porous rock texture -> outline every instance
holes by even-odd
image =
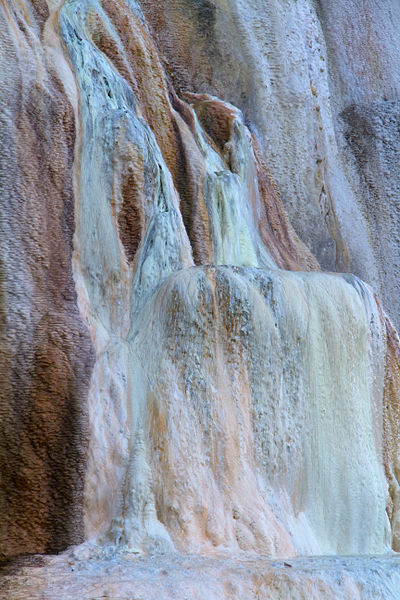
[[[31,596],[68,598],[100,595],[157,597],[340,598],[398,597],[398,559],[360,557],[400,551],[400,343],[392,321],[399,324],[397,203],[396,26],[400,21],[396,2],[315,3],[310,0],[226,0],[141,0],[0,0],[1,35],[0,58],[5,78],[1,90],[1,279],[2,307],[0,553],[9,561],[20,555],[53,553],[76,545],[72,553],[26,565],[18,560],[5,568],[8,599],[24,597],[33,568],[43,569],[33,581]],[[339,558],[278,564],[267,558],[321,555],[360,555],[351,563]],[[210,574],[213,591],[184,585],[187,571]],[[172,575],[164,581],[150,561],[160,561]],[[127,586],[118,586],[121,573],[127,573]]]
[[[46,36],[46,20],[51,17],[46,2],[22,3],[5,1],[0,3],[1,52],[1,143],[0,162],[1,184],[1,332],[0,481],[0,553],[1,557],[23,553],[56,551],[84,539],[82,499],[88,437],[87,406],[85,402],[94,355],[89,333],[78,310],[76,289],[72,272],[74,217],[73,165],[76,130],[75,116],[54,62],[62,68],[65,60],[57,42]]]
[[[375,288],[396,325],[400,326],[399,278],[397,272],[399,261],[399,183],[396,166],[399,152],[399,86],[400,52],[398,43],[399,5],[395,0],[317,0],[227,0],[167,0],[160,2],[142,0],[141,4],[163,55],[166,68],[178,92],[186,90],[211,93],[240,107],[252,131],[256,133],[295,230],[308,245],[324,269],[353,272]]]

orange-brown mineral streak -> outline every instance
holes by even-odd
[[[157,52],[151,39],[144,27],[121,0],[102,0],[102,5],[118,36],[112,37],[112,32],[107,30],[107,26],[97,14],[93,14],[88,23],[89,29],[93,42],[108,58],[116,69],[132,88],[137,98],[144,117],[146,121],[152,129],[168,167],[176,179],[180,166],[180,155],[166,85],[165,77],[158,58]]]
[[[152,40],[144,27],[122,1],[103,0],[102,5],[114,28],[117,35],[113,35],[98,14],[92,14],[88,21],[88,25],[93,43],[105,54],[119,73],[131,87],[137,97],[142,114],[153,131],[167,165],[173,177],[174,183],[180,197],[182,214],[193,248],[196,264],[202,264],[211,262],[211,248],[208,229],[208,216],[197,180],[193,181],[193,173],[198,162],[202,160],[192,141],[187,139],[189,133],[172,107],[169,98],[166,79]],[[132,237],[127,232],[127,214],[125,209],[119,219],[122,238]],[[125,198],[129,195],[128,186],[136,187],[134,172],[125,185]],[[131,259],[136,243],[129,241],[127,253]],[[176,105],[183,109],[183,103],[176,100]]]
[[[224,158],[223,152],[225,145],[230,139],[232,135],[233,123],[236,116],[236,112],[231,106],[224,103],[205,94],[199,94],[186,92],[185,96],[189,102],[193,103],[196,108],[196,112],[200,122],[204,129],[216,145],[216,150],[220,153],[222,158]]]
[[[178,187],[181,199],[181,212],[192,246],[194,259],[196,264],[210,264],[212,260],[212,249],[209,217],[203,193],[203,179],[206,169],[205,160],[198,147],[195,140],[195,126],[193,113],[188,105],[177,96],[170,84],[169,90],[175,117],[175,121],[179,134],[183,171]]]
[[[400,553],[400,522],[398,517],[400,510],[400,438],[398,431],[400,420],[400,398],[399,394],[400,384],[400,341],[397,333],[388,317],[383,314],[386,323],[387,345],[384,402],[384,456],[386,476],[389,483],[389,491],[390,499],[388,509],[388,513],[392,526],[392,549]]]
[[[168,86],[154,43],[144,26],[120,0],[103,0],[102,5],[116,32],[115,34],[97,13],[92,13],[87,21],[93,43],[104,53],[132,88],[138,100],[143,115],[153,131],[180,197],[182,215],[191,243],[196,264],[209,264],[212,260],[209,218],[203,195],[203,177],[205,169],[204,159],[195,143],[193,117],[186,103],[177,98],[172,86]],[[255,214],[263,240],[279,267],[295,270],[314,270],[319,268],[317,261],[300,241],[289,223],[280,201],[279,194],[263,161],[255,140],[254,147],[259,178],[258,184],[263,204],[261,215]],[[203,95],[186,94],[188,100],[200,105],[198,117],[208,136],[210,144],[222,155],[222,149],[231,136],[234,114],[228,106],[218,101],[202,103]],[[128,175],[124,187],[124,203],[119,218],[122,239],[129,259],[133,259],[140,237],[139,226],[134,225],[135,235],[128,232],[128,221],[132,224],[132,215],[128,220],[126,207],[136,205],[132,198],[133,191],[137,186],[134,173]],[[138,207],[132,209],[140,217]]]
[[[146,203],[144,173],[144,158],[131,144],[127,144],[124,140],[125,131],[122,129],[114,154],[113,187],[112,207],[114,217],[118,223],[119,234],[128,262],[133,263],[142,239],[145,223]],[[116,214],[116,204],[119,208]]]
[[[320,269],[317,261],[305,244],[299,239],[290,222],[281,202],[279,190],[268,169],[255,136],[253,134],[252,139],[256,163],[259,192],[261,203],[261,215],[255,215],[255,219],[258,224],[261,237],[278,266],[284,269],[298,271],[311,271]]]
[[[216,16],[223,20],[226,32],[230,35],[237,31],[228,10],[220,9],[226,4],[207,1],[196,3],[185,0],[177,0],[173,2],[155,3],[149,0],[142,0],[141,5],[163,57],[166,70],[178,93],[184,93],[189,89],[197,92],[210,90],[219,97],[239,105],[244,93],[248,96],[248,84],[245,75],[246,70],[239,66],[245,59],[238,44],[237,55],[234,50],[226,51],[225,46],[218,43],[215,27],[222,27]],[[290,224],[282,204],[277,187],[273,182],[255,138],[253,143],[258,175],[258,183],[263,204],[262,213],[255,219],[258,223],[261,236],[276,264],[280,267],[291,270],[319,270],[319,264],[308,248],[303,244]],[[218,145],[225,140],[228,132],[227,121],[221,118],[221,108],[217,103],[207,108],[208,116],[204,115],[200,119],[207,132]],[[221,65],[225,65],[225,69],[217,67],[217,55]],[[214,53],[209,61],[204,60],[210,53]],[[338,243],[339,252],[346,250]],[[225,75],[229,64],[229,76]]]
[[[87,439],[85,398],[92,361],[92,350],[88,334],[79,316],[71,266],[74,219],[74,199],[72,185],[72,169],[75,135],[74,114],[63,88],[39,40],[48,12],[46,2],[21,2],[0,2],[1,53],[5,60],[2,104],[5,109],[1,118],[2,140],[1,156],[2,188],[1,244],[7,260],[1,270],[1,311],[6,317],[1,324],[1,347],[6,359],[1,369],[0,419],[1,423],[0,460],[1,483],[0,556],[10,556],[23,553],[56,551],[83,540],[82,499],[84,469]]]
[[[211,88],[207,84],[213,83],[213,68],[212,61],[203,60],[209,50],[209,36],[213,36],[213,27],[215,19],[215,4],[207,0],[200,2],[196,2],[185,0],[175,0],[171,2],[156,3],[151,0],[141,0],[141,7],[151,28],[158,47],[162,50],[165,66],[175,88],[179,94],[189,90],[200,91],[193,83],[198,80],[202,81],[201,91],[207,91]],[[218,97],[224,97],[219,92]]]
[[[256,138],[253,134],[251,139],[255,160],[259,195],[261,202],[261,207],[257,206],[258,202],[255,194],[249,189],[249,200],[251,201],[254,220],[259,230],[262,239],[278,267],[290,270],[301,271],[319,270],[319,266],[317,261],[306,246],[301,242],[290,223],[281,201],[279,191],[266,165]],[[208,135],[210,143],[226,163],[228,168],[231,168],[230,159],[227,143],[233,139],[233,124],[237,114],[231,106],[204,94],[185,93],[185,98],[194,105],[197,115],[202,126]]]

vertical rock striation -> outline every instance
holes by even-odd
[[[5,556],[38,552],[54,552],[83,540],[82,498],[87,447],[87,414],[86,397],[93,357],[92,344],[78,310],[76,293],[72,273],[72,252],[74,224],[73,162],[76,125],[73,110],[54,66],[49,48],[51,42],[45,31],[49,13],[46,2],[15,2],[0,2],[1,52],[1,143],[0,162],[1,184],[1,319],[0,474],[0,555]],[[60,52],[58,59],[61,64],[64,60]]]

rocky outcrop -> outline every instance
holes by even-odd
[[[1,189],[1,408],[0,466],[1,480],[0,503],[0,552],[2,557],[24,553],[54,552],[84,540],[82,498],[88,438],[87,393],[94,355],[89,335],[78,310],[76,290],[72,272],[74,217],[73,166],[76,123],[72,107],[54,64],[55,59],[61,69],[65,59],[46,30],[46,19],[51,18],[46,2],[0,2],[1,42],[1,150],[0,155]]]
[[[272,174],[277,182],[283,201],[296,231],[311,249],[325,270],[353,272],[375,288],[396,325],[400,326],[400,311],[397,266],[399,262],[398,225],[398,208],[399,196],[397,170],[398,142],[398,87],[399,55],[397,32],[400,17],[398,5],[391,0],[381,2],[352,0],[335,2],[319,1],[257,0],[250,5],[242,0],[224,2],[217,0],[176,0],[159,3],[143,0],[141,3],[163,57],[165,66],[178,91],[209,92],[241,108],[252,132],[257,135]]]
[[[344,87],[346,60],[340,55],[333,80],[327,65],[334,64],[336,18],[324,3],[255,2],[251,9],[240,2],[65,0],[44,3],[17,0],[0,6],[4,35],[1,55],[9,75],[3,94],[4,216],[2,222],[2,378],[2,556],[54,552],[87,540],[73,559],[92,551],[100,562],[109,553],[175,552],[236,557],[254,553],[276,557],[328,554],[380,554],[399,549],[399,339],[371,287],[355,276],[321,270],[354,270],[385,293],[382,303],[396,322],[395,274],[382,265],[395,264],[398,247],[379,233],[396,221],[385,214],[373,224],[375,184],[357,191],[355,181],[377,181],[382,163],[395,181],[392,145],[383,148],[383,129],[388,129],[395,148],[396,128],[391,106],[383,126],[366,97],[349,104]],[[345,593],[363,593],[369,577],[353,568]],[[314,593],[319,583],[302,575],[284,583]],[[330,99],[330,90],[341,88],[343,102]],[[336,586],[326,574],[326,593]],[[368,102],[370,112],[361,111],[359,101]]]

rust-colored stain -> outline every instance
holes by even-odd
[[[43,52],[37,47],[41,62],[40,72],[35,70],[35,63],[27,55],[9,52],[14,61],[12,67],[19,76],[3,83],[9,91],[7,103],[8,118],[2,130],[3,140],[2,157],[6,172],[2,184],[6,215],[7,229],[3,233],[8,258],[1,268],[1,300],[3,319],[1,325],[1,345],[3,357],[0,374],[0,413],[1,431],[0,454],[1,488],[0,557],[7,557],[24,553],[55,552],[83,540],[82,498],[87,447],[86,397],[93,358],[93,353],[88,333],[79,316],[71,266],[74,225],[74,198],[72,181],[75,135],[75,118],[61,83],[47,62]],[[37,24],[41,29],[48,14],[46,2],[37,1],[30,5]],[[10,49],[19,47],[19,41],[5,34],[1,43]],[[0,20],[14,18],[13,13],[5,13],[3,2],[0,8]],[[26,44],[36,43],[31,36],[26,36]],[[20,34],[29,29],[29,22],[25,22]],[[21,20],[23,16],[20,12],[15,18]]]
[[[49,9],[46,0],[0,2],[0,48],[7,60],[4,80],[6,117],[2,118],[3,205],[0,267],[0,559],[31,553],[55,553],[84,540],[83,499],[88,445],[87,398],[94,357],[91,339],[79,312],[72,268],[76,191],[73,185],[73,167],[79,168],[80,150],[76,145],[78,122],[65,90],[40,39],[48,30]],[[176,372],[183,398],[170,397],[155,384],[147,389],[144,429],[151,456],[146,456],[155,475],[151,483],[159,519],[184,540],[191,525],[200,514],[198,539],[209,539],[215,547],[223,542],[222,528],[210,509],[213,504],[207,478],[211,473],[217,483],[243,491],[238,482],[242,474],[251,496],[256,494],[249,467],[240,471],[239,428],[248,466],[254,461],[249,410],[251,399],[247,340],[251,299],[234,296],[231,280],[236,267],[206,267],[190,312],[187,298],[179,288],[158,288],[169,297],[158,317],[164,322],[165,349],[176,361]],[[180,209],[196,265],[210,265],[213,260],[212,233],[205,195],[206,160],[196,140],[195,113],[210,145],[234,174],[229,148],[238,112],[233,107],[209,96],[187,92],[186,84],[201,80],[197,72],[190,73],[179,64],[199,65],[201,52],[192,46],[195,38],[201,47],[214,34],[219,6],[208,0],[199,3],[182,0],[164,5],[142,0],[153,31],[159,31],[164,54],[162,60],[148,31],[123,0],[101,0],[101,5],[113,28],[100,12],[90,11],[86,22],[89,38],[134,91],[138,113],[150,127],[172,177],[177,195],[176,212]],[[110,202],[125,272],[133,274],[149,220],[147,185],[146,161],[122,127],[113,151],[114,169]],[[282,205],[279,190],[254,135],[248,145],[255,167],[250,201],[257,233],[279,268],[296,271],[320,270],[317,260],[297,236]],[[400,551],[400,531],[394,517],[400,511],[400,478],[398,424],[400,420],[400,342],[396,332],[382,310],[387,346],[384,404],[384,462],[389,488],[388,514],[393,526],[393,549]],[[180,429],[178,401],[187,403],[194,421],[195,453],[184,462],[182,479],[195,470],[196,452],[207,457],[206,476],[198,481],[200,499],[189,504],[198,515],[181,516],[175,494],[177,457],[183,446],[168,444]],[[205,363],[217,383],[212,403],[202,402],[201,392],[191,393],[183,354],[191,327],[199,346],[196,365]],[[168,15],[183,19],[168,48],[166,31],[170,26]],[[202,79],[204,85],[213,77],[211,64],[203,64]],[[234,521],[240,521],[240,511],[229,505]],[[113,304],[118,305],[118,291],[109,294]],[[113,492],[105,514],[113,513]],[[254,588],[262,593],[263,582],[254,580]],[[310,81],[311,95],[318,96],[316,86]],[[240,537],[240,522],[232,530]],[[181,60],[191,54],[196,55],[193,61]],[[170,58],[179,66],[168,69]],[[212,394],[203,380],[204,394]],[[282,526],[273,525],[280,536]],[[179,282],[188,287],[189,278]]]
[[[301,270],[306,271],[319,270],[318,262],[307,247],[299,239],[290,223],[281,201],[278,188],[271,175],[261,153],[257,140],[253,134],[253,148],[256,160],[257,173],[259,192],[262,204],[262,213],[258,225],[261,237],[272,256],[279,267],[290,270]]]
[[[395,517],[398,513],[400,509],[400,465],[399,461],[400,449],[400,439],[398,433],[398,429],[400,421],[400,400],[398,391],[400,388],[400,341],[397,333],[387,316],[384,316],[385,320],[387,336],[387,353],[385,378],[384,407],[384,459],[386,475],[389,483],[389,503],[387,509],[388,515],[393,527],[393,533],[392,546],[394,551],[400,552],[400,529],[397,521]]]

